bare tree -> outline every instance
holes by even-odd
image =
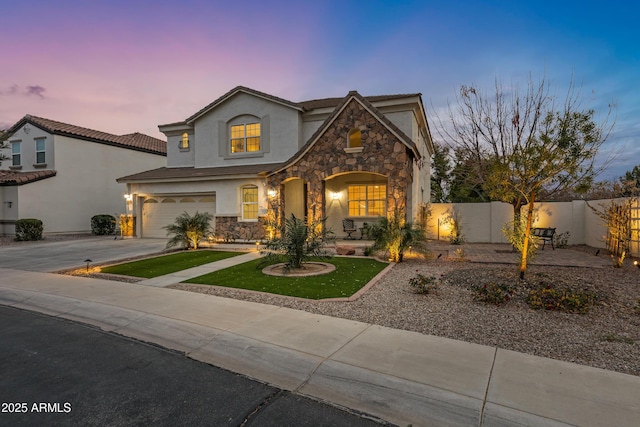
[[[610,104],[605,119],[597,122],[594,109],[586,108],[572,81],[564,99],[559,99],[550,93],[550,86],[544,78],[537,82],[530,77],[524,92],[516,86],[505,89],[497,78],[495,82],[495,92],[488,96],[475,86],[462,86],[454,104],[449,106],[446,123],[440,120],[438,130],[441,136],[452,149],[462,151],[472,167],[467,177],[471,184],[480,186],[492,199],[509,203],[513,206],[515,218],[519,218],[522,208],[528,205],[528,211],[519,276],[524,277],[527,265],[527,257],[533,208],[536,197],[543,190],[549,195],[569,189],[588,190],[594,179],[606,166],[607,162],[597,166],[596,157],[599,149],[606,140],[613,126],[612,112],[614,107]]]

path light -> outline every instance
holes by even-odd
[[[89,266],[92,261],[91,259],[85,259],[87,260],[83,261],[87,263],[86,270],[88,274],[89,271]]]
[[[635,266],[640,269],[640,264],[637,260],[635,261],[634,262],[634,266]]]

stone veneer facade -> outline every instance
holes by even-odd
[[[307,200],[308,218],[314,221],[324,217],[325,197],[325,180],[337,174],[348,172],[367,172],[387,176],[387,211],[392,213],[396,205],[403,208],[407,206],[407,196],[413,173],[413,154],[410,148],[402,142],[358,101],[352,98],[343,110],[303,156],[283,170],[267,177],[267,186],[280,190],[278,198],[270,201],[269,206],[276,218],[280,218],[285,206],[283,182],[291,178],[302,178],[308,185]],[[356,127],[361,130],[362,151],[346,150],[349,132]]]
[[[217,216],[215,219],[215,238],[226,241],[245,240],[250,241],[263,239],[265,236],[265,230],[262,221],[255,222],[248,222],[238,221],[237,216]]]

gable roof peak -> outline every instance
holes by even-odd
[[[224,102],[238,93],[242,92],[284,105],[288,107],[302,111],[302,107],[297,103],[263,92],[244,86],[237,86],[232,89],[209,104],[185,120],[184,123],[189,124],[193,122]]]

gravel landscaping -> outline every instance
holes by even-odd
[[[314,313],[456,339],[640,376],[640,271],[629,260],[622,269],[610,267],[592,268],[530,266],[527,276],[527,285],[518,284],[516,265],[475,263],[461,261],[408,259],[394,267],[362,297],[352,302],[313,302],[273,295],[201,285],[177,284],[173,288],[286,307]],[[589,308],[586,314],[574,314],[555,311],[530,309],[526,301],[527,291],[541,281],[552,281],[554,285],[568,285],[575,289],[586,289],[598,296],[598,305]],[[492,281],[516,285],[515,292],[507,303],[497,306],[475,301],[472,286],[488,284]],[[441,283],[435,292],[427,294],[416,294],[407,283],[418,274],[439,278]]]
[[[410,258],[393,267],[373,286],[359,298],[350,302],[312,301],[242,290],[194,284],[175,284],[171,288],[286,307],[310,312],[476,343],[640,376],[640,270],[633,265],[633,260],[627,259],[623,268],[603,267],[597,268],[544,266],[530,265],[525,284],[518,283],[517,266],[513,264],[476,263],[448,258],[428,260]],[[527,293],[541,282],[588,291],[598,297],[598,303],[583,314],[531,309],[526,301]],[[484,303],[474,300],[474,286],[482,286],[492,282],[514,285],[514,293],[509,301],[499,306]],[[419,274],[439,279],[439,288],[428,294],[416,294],[408,282]],[[141,279],[93,273],[90,277],[135,282]],[[574,246],[565,251],[581,251],[592,256],[596,249],[584,246]],[[53,237],[49,241],[86,237],[77,236]],[[86,272],[78,270],[65,273],[86,276]],[[7,242],[5,244],[25,244],[29,242]]]

